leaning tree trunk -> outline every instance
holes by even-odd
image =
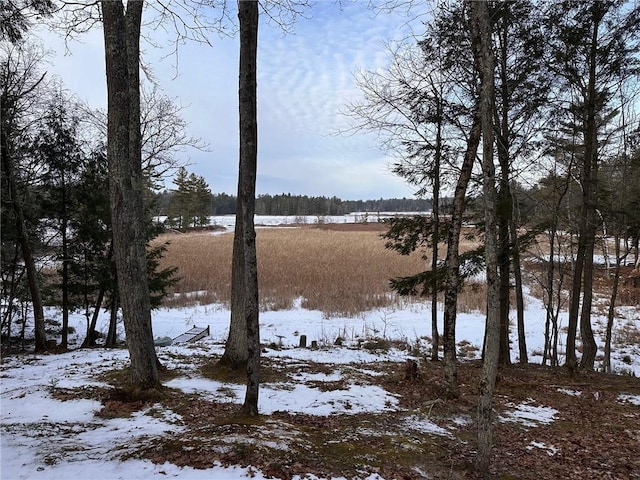
[[[621,256],[620,237],[617,231],[614,236],[615,242],[615,250],[616,262],[610,299],[607,317],[607,321],[604,354],[604,369],[605,373],[611,373],[611,352],[612,334],[615,315],[615,308],[619,287],[619,283],[621,271],[621,266],[628,253],[628,252]]]
[[[257,168],[257,67],[258,21],[259,17],[258,2],[254,0],[238,0],[238,14],[240,26],[239,97],[240,164],[239,175],[241,203],[242,237],[244,263],[243,276],[244,290],[244,317],[247,333],[247,344],[248,348],[246,393],[242,409],[243,413],[253,416],[258,415],[258,400],[260,376],[260,352],[258,280],[256,246],[256,236],[254,223],[255,205],[255,191]]]
[[[146,237],[144,228],[143,187],[141,161],[139,74],[139,40],[143,1],[127,1],[126,13],[121,1],[103,0],[101,4],[103,17],[108,96],[108,156],[110,184],[110,198],[113,234],[114,256],[117,270],[120,303],[122,307],[126,338],[131,360],[131,383],[135,388],[149,389],[159,387],[157,359],[153,340],[146,254]]]
[[[467,0],[471,17],[470,26],[476,68],[480,77],[480,89],[479,100],[483,142],[483,159],[482,163],[485,210],[485,250],[487,285],[487,316],[485,350],[478,402],[478,450],[476,462],[476,468],[481,475],[488,476],[492,443],[492,425],[493,419],[492,408],[493,394],[497,372],[500,342],[500,319],[498,261],[497,220],[497,196],[495,186],[495,168],[493,162],[494,137],[493,132],[494,90],[494,69],[495,61],[491,41],[491,26],[487,2]]]
[[[460,285],[459,260],[459,244],[461,233],[466,193],[471,176],[481,134],[480,116],[476,110],[473,117],[473,122],[468,139],[466,151],[454,194],[453,207],[447,241],[447,253],[445,261],[445,293],[443,345],[444,349],[444,385],[447,396],[457,397],[459,393],[458,387],[456,349],[455,340],[455,333],[457,310],[457,302]]]
[[[81,348],[85,348],[94,347],[96,344],[96,332],[95,332],[99,315],[105,295],[106,287],[100,285],[100,287],[91,318],[90,322],[88,323],[86,336],[82,344],[81,343]]]

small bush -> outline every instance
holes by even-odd
[[[361,345],[364,349],[374,352],[388,352],[392,346],[390,341],[382,338],[375,338],[373,339],[364,341]]]

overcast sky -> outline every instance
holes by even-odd
[[[379,149],[374,134],[338,135],[334,133],[348,127],[348,119],[341,114],[346,104],[359,96],[354,75],[357,70],[383,68],[389,61],[385,46],[388,41],[406,37],[409,32],[407,11],[376,14],[368,9],[368,1],[338,2],[319,0],[306,13],[306,18],[297,18],[292,35],[262,21],[259,32],[258,77],[259,148],[257,193],[283,193],[335,196],[345,199],[411,197],[414,190],[389,171],[390,156]],[[212,35],[212,46],[190,43],[180,46],[177,69],[175,55],[162,59],[168,52],[146,46],[144,55],[156,80],[167,95],[185,107],[182,114],[190,124],[190,133],[210,144],[208,152],[188,151],[183,155],[191,164],[187,169],[205,177],[214,193],[236,193],[238,154],[237,74],[238,66],[238,38],[221,38]],[[69,44],[66,56],[63,40],[49,34],[43,35],[46,47],[56,52],[49,70],[61,77],[66,88],[93,107],[106,107],[106,90],[102,31],[98,28]],[[413,21],[413,28],[419,31],[420,21]]]

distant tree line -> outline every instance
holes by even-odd
[[[419,212],[430,211],[432,207],[431,199],[399,198],[368,200],[345,200],[335,197],[296,195],[285,193],[276,195],[264,194],[256,196],[256,215],[341,215],[359,211],[378,212]],[[236,213],[236,196],[223,193],[213,194],[209,192],[208,207],[209,215],[230,215]],[[184,201],[179,192],[174,190],[165,190],[155,195],[156,214],[160,215],[173,216],[171,213],[179,202]]]

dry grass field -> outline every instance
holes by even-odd
[[[404,257],[384,247],[385,240],[380,236],[385,227],[379,224],[340,224],[335,225],[257,228],[257,238],[260,298],[262,310],[290,309],[298,300],[304,308],[321,310],[325,315],[354,316],[361,312],[390,305],[399,305],[408,300],[398,297],[389,289],[389,278],[413,274],[428,268],[428,262],[422,258],[422,254],[430,255],[429,250]],[[196,302],[215,302],[228,303],[230,299],[231,261],[233,233],[226,233],[214,235],[209,232],[182,234],[163,234],[155,242],[168,242],[168,247],[162,266],[178,266],[180,281],[172,290],[173,295],[165,303],[171,306],[186,305]],[[461,301],[461,310],[484,310],[483,288],[470,284]]]

